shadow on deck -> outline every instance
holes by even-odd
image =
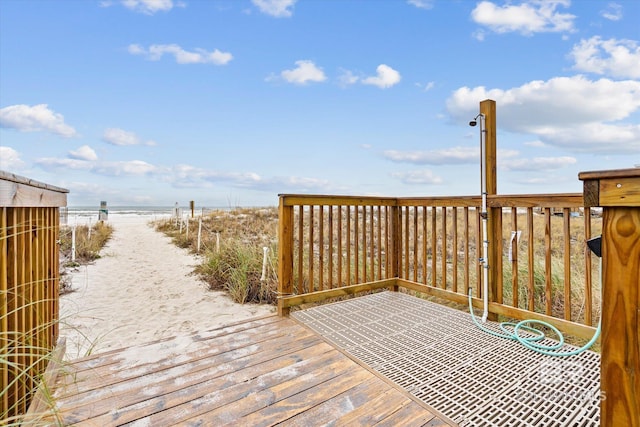
[[[37,424],[72,424],[98,426],[132,425],[141,426],[207,425],[298,425],[302,426],[321,425],[437,426],[446,424],[415,398],[356,363],[312,331],[294,320],[268,316],[190,336],[183,336],[82,358],[64,366],[53,392],[57,407]]]
[[[576,356],[558,358],[534,353],[516,342],[495,337],[478,330],[466,313],[397,292],[380,292],[374,294],[294,312],[291,320],[272,316],[243,322],[195,335],[179,337],[101,354],[78,360],[66,366],[53,392],[57,415],[62,424],[162,426],[175,425],[341,425],[434,426],[458,423],[462,426],[599,426],[599,354],[588,351]]]

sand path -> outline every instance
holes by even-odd
[[[132,216],[109,219],[114,228],[114,235],[102,252],[102,258],[71,273],[74,292],[62,296],[60,300],[60,335],[67,337],[67,360],[93,353],[140,344],[163,338],[210,329],[231,322],[276,312],[273,306],[248,304],[242,305],[234,303],[222,292],[208,291],[204,283],[191,274],[198,261],[195,256],[173,245],[169,238],[154,230],[147,224],[148,218]]]

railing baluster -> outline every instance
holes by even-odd
[[[310,204],[309,209],[309,213],[308,236],[309,240],[308,253],[308,279],[309,281],[308,292],[315,292],[314,271],[314,253],[315,255],[314,246],[314,226],[315,206]]]
[[[452,211],[452,270],[453,274],[452,281],[452,291],[458,293],[458,208],[453,206]]]
[[[529,207],[527,210],[527,221],[528,243],[528,311],[535,312],[535,266],[534,257],[535,253],[534,240],[535,236],[534,235],[533,208]]]
[[[465,295],[469,293],[470,283],[470,276],[469,259],[470,247],[469,224],[469,208],[465,206],[464,209],[463,225],[464,229],[464,285]]]
[[[512,290],[512,307],[519,307],[519,294],[518,261],[518,237],[517,212],[517,208],[513,207],[511,210],[511,215],[512,233],[515,233],[511,241],[511,252],[512,256],[511,261],[512,283],[511,282]]]
[[[418,246],[418,207],[413,205],[413,281],[416,282],[418,281],[418,253],[419,255]]]
[[[297,254],[298,258],[298,274],[297,293],[300,294],[306,293],[304,291],[304,277],[303,272],[304,250],[304,206],[300,204],[299,208],[298,219],[298,250]]]
[[[428,282],[428,245],[427,247],[428,239],[428,223],[427,219],[428,215],[428,210],[427,206],[421,206],[422,216],[422,283],[426,285]]]
[[[329,276],[328,287],[329,289],[333,289],[333,277],[334,269],[333,271],[334,259],[334,249],[335,245],[334,234],[334,207],[330,205],[328,207],[328,243],[329,241],[328,249],[329,253],[328,256],[329,260],[328,267],[328,278]]]
[[[437,219],[437,209],[434,205],[431,209],[431,286],[437,287]]]
[[[343,246],[343,209],[341,205],[337,205],[337,216],[338,220],[337,231],[338,234],[337,239],[338,243],[337,254],[337,287],[342,287],[344,282],[342,274]],[[348,205],[346,208],[348,209]]]
[[[571,320],[571,265],[571,248],[570,217],[571,210],[568,208],[563,208],[563,225],[564,247],[564,251],[563,255],[564,261],[564,299],[563,303],[564,307],[564,318],[567,320]]]
[[[585,300],[584,304],[585,308],[584,323],[590,326],[593,324],[592,315],[593,317],[592,308],[593,303],[592,300],[592,261],[591,252],[586,243],[583,250],[584,251],[585,267],[585,280],[584,284]],[[588,207],[584,207],[584,218],[585,242],[591,238],[591,209]]]
[[[442,270],[441,285],[442,289],[446,289],[447,285],[447,209],[445,205],[441,209],[442,214],[441,221],[441,239],[442,243],[441,252],[441,272]]]
[[[346,213],[346,240],[345,244],[347,249],[346,262],[347,273],[346,276],[346,284],[347,286],[352,284],[351,274],[352,272],[352,244],[353,240],[351,234],[351,216],[352,206],[348,206]]]
[[[319,223],[318,226],[319,230],[318,237],[318,244],[319,248],[318,253],[318,290],[323,290],[324,276],[324,267],[325,269],[324,260],[324,205],[318,205],[318,219]]]
[[[544,242],[545,264],[545,315],[552,315],[552,276],[551,237],[551,209],[547,207],[544,211],[545,213],[545,225]]]

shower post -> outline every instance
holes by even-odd
[[[579,173],[579,179],[583,181],[585,207],[603,207],[602,230],[602,290],[600,388],[600,418],[602,427],[631,426],[640,427],[640,338],[638,330],[640,321],[640,168],[586,172]]]
[[[501,246],[502,238],[501,234],[502,226],[502,209],[498,207],[488,207],[487,231],[487,235],[489,251],[487,255],[489,268],[488,274],[489,280],[489,293],[488,298],[489,302],[502,302],[502,286],[498,284],[502,281],[502,267]],[[496,143],[497,139],[496,132],[496,101],[487,99],[480,102],[480,113],[484,115],[484,133],[485,149],[483,154],[485,167],[483,172],[486,188],[487,196],[497,195],[497,166]],[[497,314],[489,313],[488,320],[497,320]]]

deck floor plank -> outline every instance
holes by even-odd
[[[307,426],[331,424],[344,417],[339,425],[388,420],[396,425],[424,425],[434,419],[434,415],[405,393],[358,364],[314,332],[294,320],[271,316],[247,321],[193,335],[160,340],[147,344],[90,356],[72,362],[65,366],[53,390],[56,401],[55,409],[41,416],[42,425],[52,424],[58,416],[61,425],[98,426],[143,425],[163,426],[188,425],[293,425]]]

